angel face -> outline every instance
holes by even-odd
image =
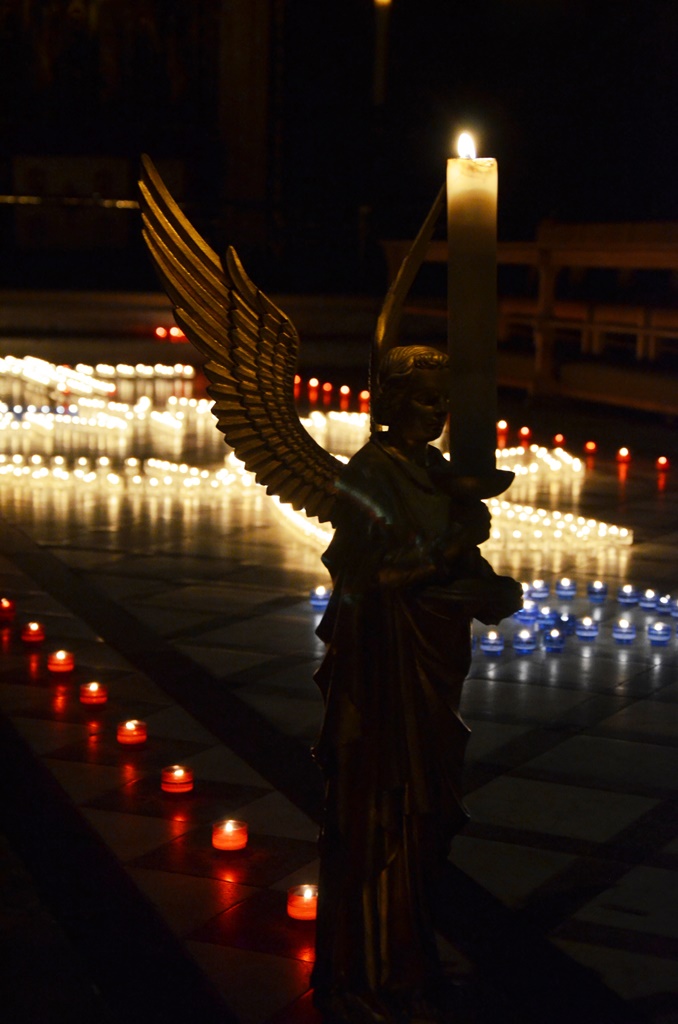
[[[393,427],[407,443],[430,442],[439,437],[442,432],[449,409],[449,391],[450,383],[449,370],[444,367],[414,369],[408,379],[408,384]]]

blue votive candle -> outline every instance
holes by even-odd
[[[577,623],[576,617],[567,613],[562,613],[555,623],[555,627],[559,629],[565,636],[574,634]]]
[[[540,629],[549,629],[555,627],[557,621],[559,616],[558,611],[547,606],[543,606],[538,612],[537,619],[537,624]]]
[[[635,640],[636,634],[636,628],[629,620],[621,618],[613,625],[612,632],[614,640],[619,644],[630,644]]]
[[[603,604],[608,594],[608,588],[606,584],[599,580],[594,581],[589,583],[587,587],[587,592],[590,602],[596,604]]]
[[[524,599],[523,607],[513,614],[513,618],[522,623],[531,624],[537,620],[538,610],[536,603],[530,599]]]
[[[479,646],[482,652],[487,655],[497,656],[502,654],[504,649],[504,641],[503,636],[495,631],[490,631],[480,636]]]
[[[667,646],[671,636],[672,629],[668,623],[660,622],[655,622],[647,625],[647,636],[652,646]]]
[[[662,615],[671,614],[671,610],[672,600],[670,595],[663,595],[658,598],[656,608],[657,613]]]
[[[639,605],[642,610],[652,610],[656,609],[658,598],[657,592],[650,588],[647,588],[639,597]]]
[[[528,588],[528,597],[536,601],[545,600],[549,594],[549,585],[543,580],[539,579],[533,581]]]
[[[565,577],[556,582],[555,587],[555,592],[557,597],[563,600],[568,600],[574,598],[576,594],[576,582],[569,578]]]
[[[530,630],[525,628],[514,634],[513,639],[513,647],[516,653],[522,655],[528,655],[533,653],[536,648],[536,634]]]
[[[320,585],[316,587],[311,591],[309,600],[312,608],[316,610],[325,610],[328,604],[331,594],[331,588]]]
[[[633,606],[637,604],[639,600],[639,594],[637,589],[630,584],[626,584],[618,589],[617,596],[618,603],[623,606]]]
[[[543,633],[543,639],[544,647],[547,653],[555,654],[562,653],[564,646],[565,638],[559,629],[553,628]]]
[[[589,616],[585,616],[576,624],[575,631],[576,636],[581,640],[588,641],[592,641],[597,638],[599,629],[598,624]]]

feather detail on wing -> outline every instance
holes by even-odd
[[[233,247],[227,250],[225,265],[190,223],[171,196],[150,159],[144,155],[140,185],[144,237],[157,270],[174,307],[175,320],[192,343],[208,358],[203,368],[209,380],[208,394],[214,401],[213,412],[228,444],[269,493],[324,522],[330,519],[342,463],[316,443],[300,422],[294,402],[294,381],[299,349],[299,335],[288,317],[250,281]]]

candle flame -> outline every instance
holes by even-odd
[[[305,900],[309,900],[313,898],[314,894],[312,887],[306,887],[303,893],[303,897]]]
[[[95,693],[98,691],[99,687],[99,683],[97,682],[92,682],[88,685],[88,689],[91,693]]]
[[[629,620],[624,619],[620,619],[619,622],[619,627],[622,629],[628,629],[630,625]]]
[[[227,833],[232,833],[234,829],[234,825],[232,821],[227,821],[224,827],[224,831]]]
[[[125,723],[125,727],[126,729],[131,731],[135,730],[135,729],[137,725],[137,721],[135,720],[130,720]]]
[[[175,768],[173,773],[176,779],[177,778],[181,778],[185,774],[183,768]]]
[[[460,158],[475,159],[476,155],[475,143],[473,138],[469,132],[462,132],[459,136],[457,142],[457,153]]]
[[[591,617],[587,616],[586,616],[582,618],[582,625],[588,627],[592,625],[593,621]]]

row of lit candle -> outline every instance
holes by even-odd
[[[216,850],[231,852],[239,851],[245,849],[248,844],[248,824],[244,821],[232,819],[226,819],[212,823],[212,845]],[[287,891],[287,899],[286,904],[288,916],[294,919],[310,921],[316,918],[317,909],[318,889],[317,885],[307,883],[291,887]]]
[[[54,364],[33,356],[19,358],[8,356],[0,359],[0,376],[4,375],[76,395],[83,399],[97,392],[104,395],[111,395],[115,388],[110,379],[126,379],[137,378],[148,381],[158,378],[162,380],[178,378],[192,379],[196,372],[191,365],[178,363],[170,366],[158,363],[151,365],[139,363],[134,366],[126,364],[111,365],[100,363],[93,367],[79,362],[74,368]],[[319,393],[326,399],[335,389],[343,400],[347,400],[351,393],[348,384],[337,388],[330,382],[321,382],[312,376],[307,383],[309,397],[317,399]],[[504,452],[509,429],[507,421],[501,419],[496,425],[498,448]],[[526,448],[533,433],[526,424],[516,431],[522,448]],[[631,462],[631,451],[623,445],[616,452],[616,460],[620,463]],[[366,414],[370,396],[369,391],[364,390],[359,393],[362,414]],[[561,451],[565,441],[563,433],[558,433],[553,438],[554,450]],[[584,452],[589,456],[597,452],[597,443],[588,440],[584,445]],[[670,467],[668,458],[662,454],[656,461],[656,468],[666,470]],[[299,396],[302,379],[297,375],[294,382],[295,394]],[[176,337],[184,337],[179,328],[169,328],[178,332]]]
[[[78,385],[90,385],[82,388],[85,394],[95,391],[111,393],[110,377],[128,378],[179,377],[191,380],[195,375],[195,368],[189,364],[176,363],[171,365],[157,363],[152,365],[141,363],[133,365],[122,363],[114,365],[100,363],[93,366],[80,362],[74,367],[52,363],[39,357],[31,356],[17,357],[8,355],[0,358],[0,376],[6,375],[13,378],[20,378],[28,383],[41,385],[52,388],[67,380],[72,390],[76,392]]]
[[[225,851],[243,850],[248,844],[248,826],[246,822],[233,819],[226,819],[214,823],[212,827],[212,844],[215,849]],[[287,912],[290,917],[302,920],[314,920],[316,915],[317,886],[313,885],[293,886],[287,893]],[[193,769],[185,765],[171,765],[161,769],[160,782],[161,791],[168,794],[185,794],[193,791],[195,782]],[[147,723],[138,719],[130,719],[117,723],[116,736],[118,743],[126,747],[136,747],[144,745],[148,738]],[[92,681],[79,685],[79,702],[86,706],[103,705],[108,701],[107,686],[97,681]],[[47,661],[48,671],[59,674],[70,672],[75,668],[75,660],[72,652],[61,649],[50,653]],[[21,636],[33,643],[44,640],[44,629],[40,623],[30,622],[23,627]],[[15,604],[11,599],[4,597],[0,599],[0,618],[12,622],[16,611]]]
[[[590,549],[593,545],[598,550],[604,548],[621,549],[629,547],[633,542],[633,531],[627,528],[570,513],[563,513],[491,498],[486,502],[492,514],[492,525],[490,537],[486,544],[488,551],[510,546],[513,553],[518,548],[549,547],[570,549],[574,545]],[[275,505],[280,512],[296,529],[298,533],[320,547],[326,547],[332,536],[331,526],[308,518],[303,512],[296,512],[282,502]],[[235,472],[246,473],[234,460]]]
[[[510,468],[519,474],[530,474],[538,471],[541,465],[556,471],[568,466],[576,472],[581,471],[581,462],[561,450],[551,454],[544,446],[529,445],[529,449],[520,448],[499,453],[503,459],[518,459],[518,464]],[[344,425],[350,424],[356,435],[354,449],[360,445],[368,428],[368,418],[363,414],[330,414],[330,422],[339,417]],[[154,411],[157,415],[158,422],[171,424],[173,429],[178,428],[178,416],[170,415],[166,417],[159,411]],[[310,418],[314,426],[321,422],[327,424],[327,418],[319,413],[313,413]],[[145,416],[149,413],[149,406],[142,408],[142,403],[140,399],[135,408],[136,413]],[[122,413],[121,403],[112,401],[111,406],[115,405],[117,414]],[[526,465],[519,462],[526,454],[533,460]],[[183,400],[173,397],[174,407]],[[211,403],[205,401],[205,411],[211,407]],[[187,399],[188,404],[195,399]],[[125,415],[131,415],[128,409]],[[146,398],[146,403],[151,400]],[[91,402],[95,399],[87,399]]]
[[[246,848],[248,841],[248,826],[246,822],[233,819],[226,819],[214,823],[212,827],[212,844],[215,849],[226,851],[236,851]],[[312,884],[289,888],[287,896],[287,912],[290,917],[303,920],[314,920],[316,915],[317,887]],[[184,765],[172,765],[161,769],[160,784],[161,790],[168,794],[184,794],[194,791],[194,769]],[[148,736],[147,724],[136,718],[117,723],[116,739],[121,745],[137,747],[146,743]],[[81,684],[79,691],[80,702],[85,705],[104,705],[109,698],[105,684],[94,681]],[[73,655],[69,652],[61,650],[54,653],[47,661],[51,672],[70,672],[74,667]],[[8,612],[7,599],[0,600],[0,608]]]
[[[566,638],[570,635],[575,635],[580,641],[589,642],[598,639],[600,627],[591,616],[585,616],[580,620],[562,621],[568,617],[560,616],[551,624],[547,624],[541,629],[524,628],[514,633],[512,640],[513,650],[519,654],[530,654],[536,652],[539,641],[546,653],[559,653],[563,650]],[[666,647],[673,634],[672,628],[669,624],[659,621],[647,624],[645,631],[646,637],[652,647]],[[637,637],[637,629],[634,623],[622,618],[612,625],[611,634],[617,645],[631,645]],[[505,649],[505,641],[503,635],[494,629],[481,635],[478,642],[481,652],[487,655],[501,655]]]
[[[248,841],[248,826],[246,822],[233,819],[226,819],[214,823],[212,827],[212,844],[215,849],[226,851],[236,851],[246,848]],[[290,917],[303,920],[314,920],[316,915],[317,887],[312,884],[289,888],[287,896],[287,911]],[[184,794],[194,791],[194,769],[184,765],[172,765],[161,769],[160,784],[161,790],[168,794]],[[120,745],[137,747],[145,744],[148,737],[147,723],[138,719],[131,719],[117,723],[116,738]],[[94,681],[81,684],[79,691],[80,702],[85,705],[101,705],[106,703],[108,698],[107,688],[104,684]],[[59,650],[48,658],[48,668],[54,672],[66,672],[74,669],[74,660],[71,652]],[[7,608],[7,599],[0,599],[0,607]]]
[[[219,851],[237,851],[246,848],[248,841],[248,826],[246,822],[233,819],[226,819],[214,823],[212,827],[212,846]],[[316,918],[318,887],[309,883],[289,888],[287,894],[287,913],[291,918],[310,921]],[[161,770],[160,782],[161,790],[168,794],[185,794],[194,790],[194,770],[187,765],[170,765]],[[127,747],[137,747],[146,743],[148,736],[147,723],[138,719],[130,719],[117,723],[116,738],[120,744]],[[97,681],[92,681],[79,685],[79,701],[85,705],[104,705],[108,699],[107,686]],[[75,667],[75,656],[63,648],[48,654],[47,665],[49,672],[60,674],[72,672]],[[44,642],[45,634],[44,627],[39,622],[29,622],[22,629],[22,638],[28,638],[30,643]],[[13,622],[16,615],[16,602],[7,597],[0,597],[0,621]]]
[[[564,544],[573,542],[627,544],[633,539],[630,531],[581,517],[493,500],[490,504],[494,518],[489,547],[510,543],[514,549],[519,544]],[[63,485],[70,482],[102,485],[119,488],[123,485],[133,487],[144,486],[153,489],[173,487],[178,483],[184,489],[216,491],[233,482],[230,469],[226,474],[191,467],[189,472],[178,470],[171,464],[155,468],[149,460],[135,472],[118,473],[98,459],[95,467],[77,466],[71,479],[63,462],[59,462],[58,471],[49,472],[33,457],[30,462],[16,456],[10,467],[0,459],[0,472],[8,472],[17,479],[28,478],[31,483]],[[582,470],[581,462],[560,448],[550,451],[542,446],[518,447],[497,452],[518,475],[530,476],[544,468],[560,475],[567,468],[576,476]],[[367,417],[361,414],[331,413],[327,417],[319,413],[312,413],[310,426],[324,430],[329,422],[347,427],[355,433],[355,448],[359,447],[368,429]],[[190,408],[193,400],[172,399],[173,412],[166,414],[152,409],[158,424],[165,424],[172,434],[180,429],[180,408]],[[286,513],[304,535],[319,543],[326,543],[328,530],[309,528],[304,513]],[[139,400],[134,413],[149,416],[150,401],[147,397],[146,404]],[[205,401],[200,411],[206,412],[212,404]],[[101,403],[101,399],[87,399],[89,403]],[[115,403],[116,414],[120,412],[120,403]],[[243,484],[249,474],[243,474]]]
[[[501,449],[505,448],[510,426],[506,420],[499,420],[496,425],[498,445]],[[630,449],[626,446],[622,446],[615,451],[615,459],[618,463],[627,464],[631,462],[632,455]],[[523,446],[527,445],[532,435],[531,427],[524,425],[517,429],[516,434]],[[661,454],[655,461],[655,468],[662,472],[670,468],[669,458]],[[584,443],[583,448],[585,455],[589,457],[597,453],[598,447],[597,442],[589,440]],[[554,449],[562,448],[565,443],[565,436],[561,433],[556,433],[553,438],[553,445]]]
[[[111,382],[98,379],[95,375],[67,366],[55,364],[34,356],[18,358],[11,356],[0,357],[0,376],[6,375],[15,378],[19,378],[27,384],[41,386],[52,391],[86,395],[97,393],[102,394],[112,394],[115,390],[115,385]]]
[[[678,618],[678,600],[669,594],[660,594],[652,588],[642,590],[631,584],[624,584],[617,589],[616,598],[620,605],[629,607],[637,605],[644,610],[655,610],[660,614],[670,614]],[[540,578],[528,583],[523,583],[524,593],[527,601],[539,601],[548,598],[550,591],[550,584]],[[603,604],[609,596],[609,586],[601,580],[595,580],[587,583],[586,592],[589,601],[594,604]],[[554,589],[556,596],[562,600],[571,600],[577,595],[577,584],[572,578],[564,577],[555,582]]]

